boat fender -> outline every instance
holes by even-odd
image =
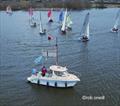
[[[57,82],[55,82],[55,87],[57,87]]]
[[[65,82],[65,87],[67,87],[67,82]]]
[[[37,84],[39,85],[40,84],[40,80],[38,78]]]
[[[47,86],[49,86],[49,82],[47,82]]]

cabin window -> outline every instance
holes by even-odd
[[[62,72],[55,71],[55,73],[54,71],[55,75],[59,76],[63,76],[65,74]]]

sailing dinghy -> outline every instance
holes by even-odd
[[[82,40],[84,42],[89,41],[89,13],[87,13],[85,18],[81,32],[82,39],[80,36],[79,40]]]
[[[11,15],[12,14],[12,10],[10,6],[7,6],[6,9],[6,13]]]
[[[41,35],[45,35],[46,33],[46,29],[43,29],[42,21],[41,14],[41,10],[40,12],[40,17],[39,30],[39,34]]]
[[[53,22],[52,15],[52,9],[48,10],[48,22]]]
[[[37,26],[35,20],[33,16],[33,8],[31,6],[29,9],[30,22],[30,24],[31,27],[36,27]]]
[[[43,68],[39,71],[37,72],[34,68],[33,72],[34,71],[32,75],[29,77],[27,79],[28,82],[40,85],[48,86],[53,87],[62,88],[66,88],[75,86],[78,81],[80,81],[80,80],[76,75],[72,74],[71,74],[67,71],[70,71],[65,67],[58,65],[58,52],[57,37],[56,40],[55,50],[54,51],[56,52],[51,52],[51,50],[45,51],[42,52],[43,55],[41,56],[47,57],[45,56],[50,57],[56,57],[56,65],[52,65],[48,68],[50,69],[46,69],[44,65]],[[43,61],[42,57],[38,57],[35,61],[37,63],[39,63],[42,59]]]
[[[116,20],[114,25],[112,29],[111,28],[111,32],[118,32],[118,25],[120,17],[120,9],[119,9],[116,16],[115,20]]]

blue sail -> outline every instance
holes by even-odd
[[[46,59],[42,56],[40,56],[38,57],[34,60],[35,65],[36,64],[42,64],[45,60]]]
[[[59,15],[59,21],[63,21],[63,12],[62,9]]]

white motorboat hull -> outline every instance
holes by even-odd
[[[60,88],[68,87],[72,87],[76,85],[76,83],[80,80],[73,80],[69,81],[65,80],[67,81],[53,80],[42,79],[29,77],[28,78],[27,80],[31,83],[41,85],[53,87],[62,87]]]

